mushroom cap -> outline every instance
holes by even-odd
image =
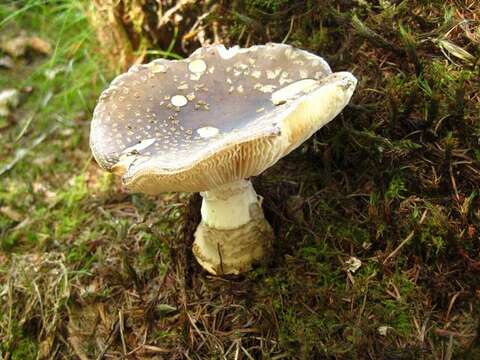
[[[121,176],[128,190],[154,194],[166,191],[205,191],[233,181],[257,175],[304,142],[316,131],[335,117],[348,103],[356,85],[356,78],[348,72],[332,73],[328,64],[320,57],[288,45],[274,43],[246,48],[233,47],[227,50],[222,44],[200,48],[187,59],[176,61],[159,59],[145,65],[136,65],[126,73],[118,76],[102,94],[95,109],[91,125],[90,144],[94,156],[100,166]]]

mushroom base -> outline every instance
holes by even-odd
[[[252,266],[263,261],[272,250],[272,245],[274,237],[272,228],[265,218],[261,206],[261,201],[254,191],[250,181],[241,180],[201,194],[203,198],[202,207],[202,220],[195,233],[195,240],[193,246],[193,252],[199,264],[209,272],[215,275],[238,274],[250,270]]]
[[[200,265],[206,270],[212,274],[216,275],[239,274],[251,270],[254,265],[259,264],[265,259],[272,250],[273,232],[271,227],[265,219],[254,220],[235,230],[220,230],[211,228],[203,222],[199,225],[195,234],[195,241],[193,245],[193,252]]]

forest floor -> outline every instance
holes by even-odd
[[[215,19],[229,43],[244,45],[269,41],[289,43],[325,57],[334,70],[351,70],[360,81],[351,103],[337,119],[313,136],[307,143],[254,180],[276,234],[275,253],[271,263],[237,277],[211,277],[195,262],[190,251],[192,232],[199,220],[199,195],[169,194],[155,197],[126,193],[118,179],[100,169],[91,156],[88,141],[91,115],[100,92],[115,75],[102,53],[86,14],[85,2],[27,0],[0,4],[0,359],[57,358],[259,359],[480,359],[480,6],[474,1],[287,1],[253,0],[233,2],[236,6]],[[174,36],[170,47],[148,52],[146,58],[161,55],[172,58],[189,55],[179,51]]]

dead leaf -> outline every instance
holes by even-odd
[[[19,102],[19,91],[15,89],[5,89],[0,92],[0,116],[7,116],[10,114],[10,110],[18,106]]]
[[[56,198],[56,193],[50,190],[43,184],[39,182],[34,182],[32,185],[32,186],[34,193],[36,193],[43,194],[47,202],[51,202],[52,200]]]
[[[477,232],[476,227],[473,225],[469,225],[467,229],[468,236],[471,238],[474,238]]]
[[[28,36],[22,35],[15,38],[8,40],[4,41],[0,44],[0,48],[5,52],[15,58],[25,55],[27,49],[31,49],[36,52],[45,55],[50,55],[52,51],[51,45],[45,40],[37,36]]]
[[[28,43],[29,47],[35,51],[42,54],[46,55],[50,55],[52,52],[52,48],[50,44],[45,40],[41,38],[36,36],[33,36],[29,38]]]
[[[347,265],[347,271],[354,273],[360,268],[362,264],[361,260],[357,258],[352,256],[345,262]]]
[[[55,339],[55,337],[52,333],[49,337],[48,335],[47,338],[40,343],[39,350],[37,356],[38,359],[48,359],[51,354],[52,347]]]
[[[4,56],[0,58],[0,67],[7,68],[5,69],[10,69],[14,67],[15,64],[10,56]]]
[[[441,50],[443,51],[447,58],[448,58],[453,62],[448,55],[449,54],[464,61],[468,63],[474,63],[475,59],[475,57],[467,51],[459,46],[449,41],[444,39],[440,39],[439,41],[438,39],[438,44]]]
[[[1,213],[6,216],[12,220],[17,222],[21,222],[23,219],[24,218],[20,213],[8,206],[4,206],[0,207],[0,213]]]
[[[392,327],[388,326],[379,326],[377,330],[380,335],[383,336],[387,336],[387,333],[389,329],[393,329]]]
[[[0,46],[3,51],[8,54],[14,57],[15,58],[19,57],[25,54],[27,48],[27,44],[25,36],[21,36],[19,37],[4,41],[3,40]]]

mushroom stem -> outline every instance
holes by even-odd
[[[250,270],[254,264],[260,262],[272,250],[273,230],[265,218],[261,206],[261,199],[256,193],[249,180],[239,180],[202,193],[203,200],[201,210],[202,220],[196,231],[193,251],[199,263],[209,272],[216,275],[223,274],[237,274]]]

